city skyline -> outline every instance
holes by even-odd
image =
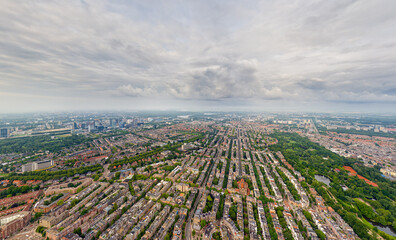
[[[245,111],[362,112],[395,112],[396,94],[395,68],[396,56],[396,42],[393,29],[396,24],[396,3],[391,1],[360,1],[244,1],[200,1],[196,2],[178,1],[65,1],[53,2],[43,1],[27,2],[3,1],[0,16],[0,113],[49,111],[116,110]]]
[[[286,240],[365,239],[380,239],[394,240],[396,236],[395,182],[396,178],[396,130],[394,118],[389,117],[335,114],[281,114],[211,113],[77,113],[37,114],[0,118],[0,239],[101,240],[191,240],[232,239],[239,240],[282,239]]]

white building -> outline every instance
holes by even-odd
[[[43,169],[48,168],[54,165],[54,164],[53,160],[44,160],[42,161],[34,162],[26,164],[22,166],[22,172],[25,172],[39,170]]]

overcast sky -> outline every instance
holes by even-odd
[[[0,112],[52,111],[75,110],[167,110],[240,110],[285,111],[396,112],[396,1],[366,0],[315,1],[305,0],[249,1],[190,1],[186,0],[142,1],[93,0],[89,1],[28,1],[0,0]]]

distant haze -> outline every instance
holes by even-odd
[[[27,1],[2,0],[0,10],[0,113],[15,112],[83,110],[214,110],[311,111],[332,112],[343,111],[366,112],[396,112],[396,1],[366,0],[313,1],[309,0],[251,1],[174,1],[170,0],[158,1],[101,0]]]

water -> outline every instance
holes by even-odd
[[[383,226],[375,223],[371,223],[380,230],[392,236],[396,237],[396,232],[389,226]]]
[[[364,218],[374,226],[378,228],[378,230],[382,231],[392,236],[396,237],[396,232],[392,227],[388,226],[384,226],[380,224],[370,221],[370,219],[366,218]]]
[[[322,175],[316,175],[314,176],[316,180],[321,182],[327,185],[327,186],[331,186],[329,185],[331,182],[332,181],[328,178]]]
[[[392,227],[388,226],[384,226],[380,224],[373,222],[366,218],[364,218],[368,221],[374,226],[378,228],[378,230],[382,231],[392,236],[396,237],[396,232]],[[316,175],[314,176],[316,180],[326,184],[328,187],[331,182],[331,180],[325,176],[321,175]]]
[[[388,179],[392,181],[396,181],[396,178],[386,175],[381,174],[381,176]]]

